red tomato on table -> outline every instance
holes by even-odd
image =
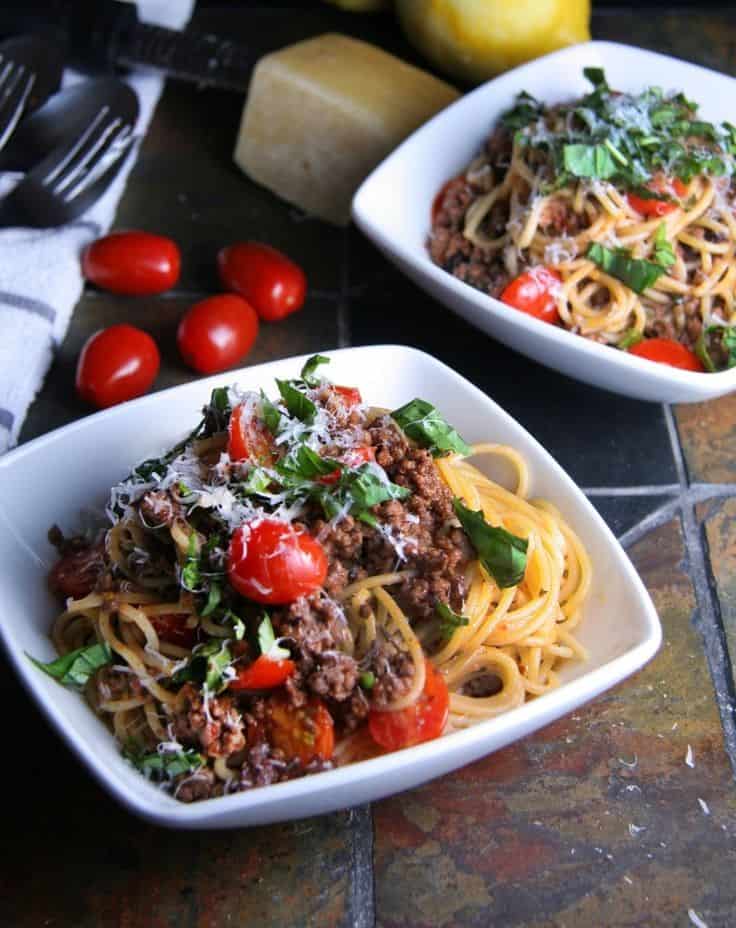
[[[205,299],[192,306],[182,318],[177,331],[177,344],[183,360],[196,371],[207,374],[221,371],[233,365],[247,354],[255,341],[258,331],[258,318],[254,310],[244,299],[234,294],[224,294]]]
[[[279,321],[302,307],[305,298],[307,282],[302,269],[282,253],[268,245],[256,242],[236,243],[223,249],[218,253],[218,265],[221,281],[225,287],[242,295],[254,308],[263,321]]]
[[[371,736],[380,745],[389,750],[395,750],[433,739],[439,736],[444,728],[449,712],[449,693],[444,679],[429,660],[425,660],[426,676],[424,689],[415,703],[403,709],[388,711],[371,710],[368,719],[368,725]]]
[[[653,361],[685,370],[704,372],[705,369],[698,357],[688,348],[676,341],[665,338],[650,338],[637,343],[628,349],[629,353]]]
[[[227,559],[228,578],[237,593],[257,602],[267,604],[285,604],[315,591],[325,582],[328,566],[327,557],[321,544],[306,532],[296,530],[292,525],[273,519],[266,518],[238,527],[231,539]]]
[[[312,697],[305,707],[295,708],[285,699],[279,696],[273,696],[269,701],[268,737],[274,746],[283,750],[288,759],[297,758],[305,765],[316,759],[329,760],[332,756],[334,749],[334,724],[330,714],[320,699]]]
[[[559,319],[556,302],[561,283],[561,276],[554,270],[541,265],[530,269],[517,277],[509,283],[500,295],[501,301],[523,312],[548,323],[557,323]]]
[[[274,459],[273,450],[269,431],[263,422],[256,417],[248,415],[245,405],[240,405],[233,408],[228,426],[228,439],[227,452],[232,461],[247,460],[252,460],[265,466],[272,466]]]
[[[230,689],[235,690],[255,691],[274,688],[283,684],[295,671],[295,663],[289,659],[273,660],[264,655],[260,655],[251,665],[238,671],[238,676],[228,684]]]
[[[108,407],[142,395],[151,387],[158,373],[160,365],[160,355],[156,344],[152,337],[142,330],[127,324],[120,324],[101,330],[91,336],[83,347],[78,360],[76,375],[76,388],[81,398],[100,408]]]
[[[166,237],[141,231],[114,232],[93,242],[83,253],[82,268],[84,277],[99,287],[119,294],[136,295],[151,295],[170,289],[179,279],[181,260],[179,249],[174,241]]]

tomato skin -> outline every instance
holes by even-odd
[[[184,648],[191,648],[195,645],[197,638],[197,629],[186,625],[187,616],[183,614],[167,613],[151,616],[150,621],[159,637],[162,640]]]
[[[76,372],[76,389],[82,399],[100,408],[104,408],[126,401],[143,394],[152,386],[160,368],[160,356],[158,348],[152,337],[142,330],[127,324],[119,324],[97,331],[87,340],[79,356]]]
[[[339,395],[348,408],[362,404],[362,396],[358,388],[345,386],[336,385],[332,387],[333,391]]]
[[[350,450],[340,457],[340,461],[350,468],[358,468],[364,463],[375,461],[375,451],[373,446],[361,446]],[[340,469],[335,470],[319,478],[318,482],[325,485],[331,485],[335,483],[339,480],[341,473]]]
[[[688,348],[676,341],[665,338],[650,338],[637,343],[628,349],[629,353],[639,357],[685,370],[700,372],[704,372],[705,368],[697,356]]]
[[[295,671],[295,664],[291,659],[273,660],[261,654],[252,664],[239,670],[237,678],[231,681],[228,685],[231,690],[259,690],[270,689],[282,685]]]
[[[509,283],[500,295],[500,300],[510,306],[545,322],[553,324],[560,322],[555,299],[561,285],[561,276],[554,270],[543,266],[539,266],[524,272]]]
[[[253,460],[265,466],[271,466],[274,461],[273,449],[269,432],[265,424],[255,417],[247,417],[245,405],[240,405],[233,408],[228,426],[228,439],[227,452],[232,461]]]
[[[316,591],[323,583],[327,575],[328,561],[322,545],[308,533],[296,530],[292,525],[273,519],[266,518],[239,527],[232,536],[228,550],[227,565],[229,581],[238,593],[256,602],[267,604],[285,604]]]
[[[177,344],[183,360],[196,371],[206,374],[219,372],[232,366],[250,351],[257,336],[259,323],[254,309],[242,298],[234,294],[223,294],[207,298],[193,305],[181,319],[177,332]]]
[[[61,557],[50,571],[48,583],[51,590],[64,598],[80,599],[90,594],[93,590],[101,573],[104,569],[104,544],[68,553]]]
[[[334,724],[330,714],[320,699],[312,696],[305,707],[295,708],[285,699],[279,696],[270,698],[268,712],[269,718],[268,731],[269,739],[274,746],[283,750],[288,759],[297,758],[305,765],[316,759],[329,760],[334,752]]]
[[[628,192],[627,197],[630,206],[641,215],[648,218],[665,216],[677,208],[678,205],[667,200],[647,199]],[[656,192],[666,193],[669,186],[681,198],[687,193],[687,187],[677,177],[670,182],[663,178],[658,178],[646,186]]]
[[[221,281],[226,288],[242,295],[254,308],[262,320],[272,322],[281,320],[302,307],[305,299],[307,283],[304,273],[299,266],[278,250],[266,244],[250,241],[231,245],[221,250],[218,255],[218,266]]]
[[[97,240],[86,248],[82,257],[82,270],[85,278],[100,288],[119,294],[132,295],[150,295],[160,293],[173,287],[179,279],[181,260],[179,248],[174,241],[166,237],[141,231],[114,232]]]
[[[424,688],[416,703],[403,709],[390,711],[371,710],[368,719],[369,731],[372,737],[380,746],[389,750],[396,750],[436,738],[442,733],[449,713],[449,693],[443,677],[434,667],[430,660],[425,660],[426,676]]]

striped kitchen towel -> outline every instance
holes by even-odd
[[[14,445],[30,404],[41,387],[55,350],[65,336],[74,307],[82,294],[83,282],[80,269],[80,255],[86,245],[109,229],[137,153],[134,151],[104,196],[79,219],[63,227],[44,230],[17,228],[0,230],[0,406],[0,454]],[[174,28],[184,27],[190,17],[195,0],[139,0],[138,11],[141,20]],[[145,134],[163,87],[163,78],[153,73],[139,72],[125,78],[139,96],[140,112],[136,133],[140,138]],[[0,195],[12,187],[18,176],[0,175]],[[64,75],[63,87],[83,78],[69,69]]]

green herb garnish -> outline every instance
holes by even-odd
[[[513,586],[519,583],[523,577],[526,567],[528,541],[514,535],[502,528],[489,525],[485,520],[481,511],[475,511],[468,509],[459,498],[454,498],[455,512],[478,555],[481,565],[501,588]]]
[[[188,542],[187,557],[181,572],[181,584],[183,588],[190,592],[197,592],[201,582],[201,578],[199,562],[199,546],[196,533],[192,532],[189,537]]]
[[[319,354],[313,356],[307,360],[302,369],[301,374],[301,379],[310,387],[315,387],[319,386],[321,379],[314,374],[320,365],[331,363],[328,357]]]
[[[153,779],[172,779],[183,774],[193,772],[203,766],[206,762],[204,757],[194,749],[189,750],[172,752],[156,752],[144,754],[128,749],[124,753],[124,757],[139,770],[147,776]]]
[[[654,261],[662,267],[666,269],[670,267],[676,263],[676,258],[673,246],[667,238],[667,228],[663,221],[658,227],[655,234],[654,245]]]
[[[372,690],[376,682],[376,678],[374,673],[370,671],[362,672],[359,678],[359,685],[365,690]]]
[[[641,293],[653,285],[666,270],[662,265],[646,260],[633,258],[623,249],[613,250],[596,242],[591,242],[585,255],[606,273],[622,282],[636,293]]]
[[[228,679],[226,672],[232,661],[232,657],[228,647],[227,641],[220,639],[213,639],[195,648],[187,665],[173,675],[173,681],[178,684],[189,681],[205,684],[210,693],[217,693],[226,687]]]
[[[290,657],[290,653],[287,649],[280,646],[274,632],[270,617],[265,614],[258,628],[257,636],[261,654],[272,660],[282,660]]]
[[[29,659],[40,669],[63,685],[78,689],[82,689],[87,683],[91,676],[100,668],[110,663],[112,659],[112,654],[108,644],[104,642],[74,650],[48,663],[41,662],[28,655]]]
[[[469,619],[465,616],[455,613],[453,609],[448,604],[438,601],[436,604],[436,612],[440,619],[440,634],[445,641],[449,641],[457,628],[469,625]]]
[[[416,398],[390,414],[407,435],[429,450],[436,456],[445,452],[453,451],[466,456],[470,455],[472,450],[455,429],[451,427],[434,406],[425,400]]]
[[[316,405],[290,381],[285,381],[277,379],[276,382],[282,398],[290,415],[308,424],[312,423],[316,417],[317,409]]]

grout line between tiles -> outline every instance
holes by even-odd
[[[639,485],[627,487],[582,487],[581,490],[587,496],[609,496],[613,497],[638,496],[679,495],[681,491],[681,484],[665,484],[661,485]],[[733,490],[736,492],[736,485]]]
[[[376,920],[375,909],[373,855],[373,817],[370,803],[350,809],[351,840],[351,868],[348,905],[348,928],[374,928]]]
[[[689,573],[695,594],[696,610],[693,623],[702,640],[721,720],[725,747],[733,771],[736,776],[736,698],[720,608],[706,553],[706,543],[704,529],[698,523],[694,506],[711,488],[705,486],[689,489],[686,464],[671,406],[664,406],[665,419],[669,434],[678,475],[682,486],[681,512],[683,535],[688,561]]]

